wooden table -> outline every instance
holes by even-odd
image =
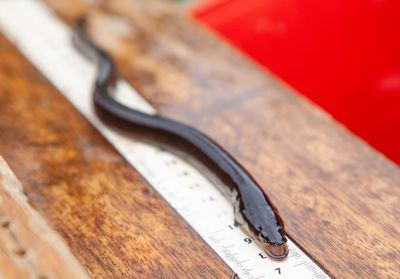
[[[165,1],[149,0],[133,0],[99,1],[97,5],[83,0],[47,0],[48,5],[69,24],[82,15],[88,16],[90,36],[113,55],[124,78],[130,83],[163,115],[194,125],[220,143],[248,169],[279,208],[291,238],[331,275],[338,278],[400,278],[400,235],[398,227],[400,216],[400,172],[398,167],[352,134],[328,115],[270,74],[184,15],[175,7]],[[62,237],[82,266],[93,278],[229,278],[233,273],[159,195],[17,50],[4,36],[0,35],[0,152],[19,178],[29,202]]]

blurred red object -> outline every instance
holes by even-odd
[[[209,0],[191,10],[194,16],[224,36],[233,44],[257,60],[303,94],[322,107],[355,133],[396,162],[400,164],[400,0],[342,0],[328,1],[306,0]]]

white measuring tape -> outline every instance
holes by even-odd
[[[57,18],[47,6],[37,0],[0,0],[0,30],[54,85],[117,149],[149,182],[192,227],[240,278],[320,278],[329,278],[327,274],[322,270],[291,241],[288,242],[290,252],[287,260],[278,262],[269,259],[261,249],[247,238],[240,229],[233,227],[233,210],[231,205],[219,191],[197,170],[181,159],[171,154],[112,131],[97,118],[92,107],[92,86],[97,68],[80,55],[71,44],[71,31],[67,25]],[[156,112],[128,83],[120,80],[116,90],[119,101],[148,113]]]

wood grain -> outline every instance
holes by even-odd
[[[68,279],[72,278],[81,279],[89,278],[83,268],[72,254],[65,242],[50,228],[42,217],[30,206],[19,182],[5,161],[0,156],[0,269],[0,278],[17,279],[21,278],[32,279],[42,279],[61,278]]]
[[[398,227],[400,216],[400,169],[336,122],[328,115],[237,52],[163,1],[132,1],[128,0],[102,1],[91,5],[84,1],[48,0],[49,5],[70,24],[79,16],[86,15],[90,20],[89,30],[93,38],[114,56],[123,76],[164,115],[195,126],[209,135],[224,146],[254,175],[280,210],[285,220],[289,235],[335,278],[400,278],[400,235]]]
[[[0,151],[20,180],[29,201],[37,210],[67,242],[72,252],[93,278],[229,278],[232,273],[222,261],[133,168],[106,141],[37,71],[4,37],[0,37]]]

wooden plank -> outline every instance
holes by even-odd
[[[0,152],[11,166],[20,180],[29,201],[67,242],[75,256],[93,278],[228,278],[232,273],[221,260],[155,191],[106,141],[37,71],[4,37],[0,36]]]
[[[65,242],[52,230],[41,216],[30,206],[19,182],[5,161],[0,156],[0,245],[1,249],[0,258],[0,278],[33,278],[37,279],[54,278],[63,278],[67,279],[72,278],[80,279],[89,278],[83,268],[72,254]]]
[[[328,115],[293,91],[270,74],[265,72],[237,52],[163,1],[152,0],[134,1],[126,0],[106,1],[91,5],[81,0],[56,0],[47,2],[68,22],[72,23],[79,16],[86,14],[89,19],[89,30],[93,38],[113,55],[124,77],[150,101],[162,115],[168,116],[196,126],[226,147],[252,173],[279,208],[286,222],[288,234],[299,244],[332,275],[339,278],[394,278],[400,276],[400,246],[398,224],[400,217],[400,173],[399,168],[337,123]]]

